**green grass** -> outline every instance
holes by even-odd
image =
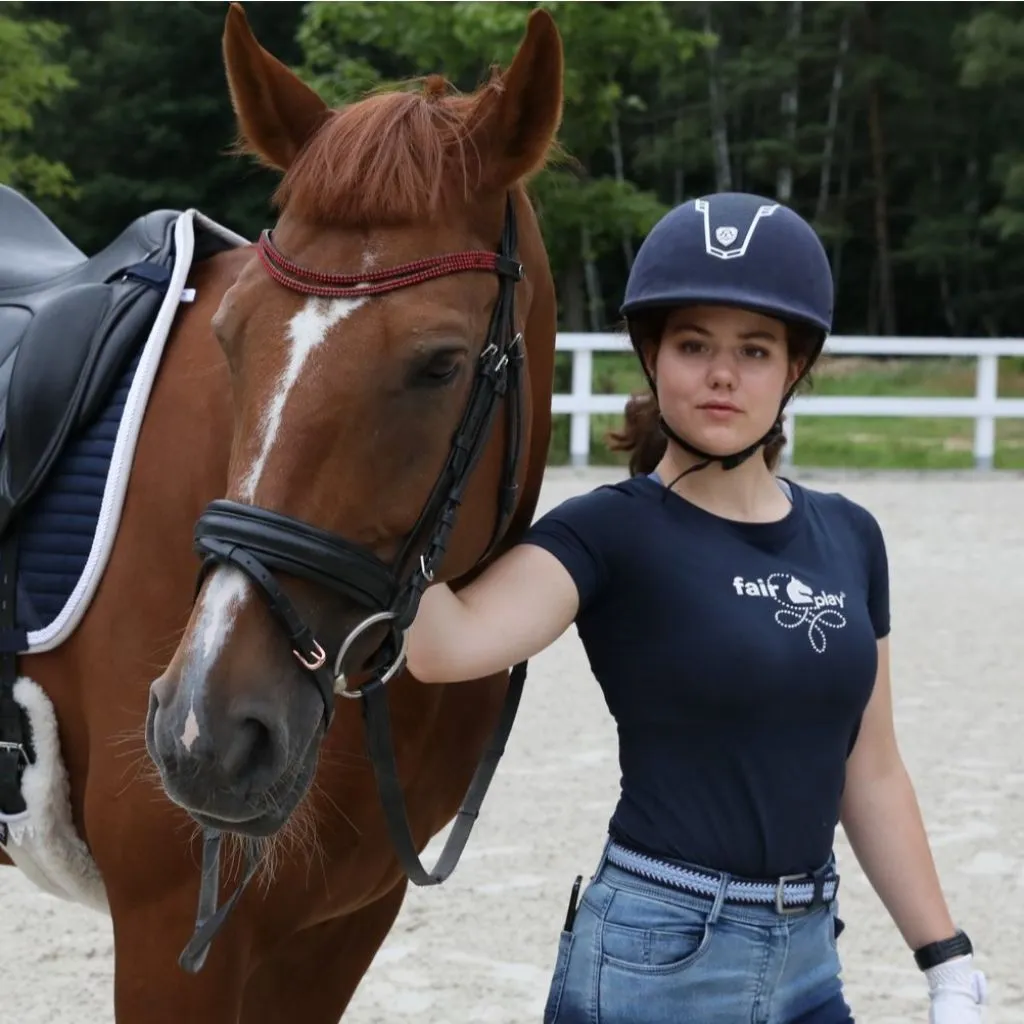
[[[796,466],[840,468],[964,469],[973,467],[973,420],[906,417],[824,417],[800,416],[796,421],[794,450]],[[897,357],[883,360],[846,356],[825,357],[816,368],[812,387],[803,393],[815,395],[931,396],[971,397],[975,388],[975,362],[971,359],[932,359],[924,357]],[[631,354],[595,353],[594,358],[594,393],[624,394],[643,389],[644,381]],[[1024,469],[1024,420],[996,420],[996,469]],[[603,439],[607,431],[619,425],[619,415],[598,415],[591,417],[591,465],[625,465],[625,457],[608,451]],[[999,397],[1024,397],[1024,359],[999,359]],[[569,416],[555,416],[548,464],[568,463]],[[570,389],[570,354],[558,353],[556,392]]]

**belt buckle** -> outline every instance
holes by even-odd
[[[799,874],[783,875],[778,878],[775,889],[775,908],[779,914],[788,916],[806,911],[806,905],[802,904],[787,907],[784,902],[784,888],[786,883],[807,880],[811,877],[806,873],[797,873]]]

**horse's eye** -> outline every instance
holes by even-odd
[[[423,387],[436,387],[448,384],[456,379],[463,365],[465,354],[462,349],[442,350],[432,353],[416,366],[412,379],[412,385]]]

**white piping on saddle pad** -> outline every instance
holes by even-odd
[[[84,615],[98,587],[114,545],[131,470],[133,458],[148,400],[170,330],[185,293],[185,285],[193,261],[196,225],[236,246],[251,244],[245,238],[211,220],[197,210],[189,209],[180,215],[174,225],[175,251],[174,263],[167,291],[156,317],[134,375],[116,437],[96,528],[85,568],[61,611],[45,628],[28,632],[28,653],[38,653],[56,648],[72,634]],[[195,299],[191,294],[184,301]]]
[[[0,815],[9,832],[4,852],[31,882],[49,894],[109,914],[106,891],[98,869],[85,843],[77,833],[71,813],[68,778],[62,757],[54,707],[41,687],[28,677],[18,677],[13,696],[28,714],[37,761],[25,769],[21,788],[26,810],[19,815]],[[60,612],[46,628],[28,632],[28,654],[55,649],[73,633],[89,607],[109,560],[117,532],[134,455],[148,399],[179,304],[195,300],[195,294],[184,287],[193,261],[196,228],[218,236],[233,246],[245,246],[250,242],[191,208],[180,215],[174,224],[175,256],[170,281],[137,366],[117,432],[96,529],[84,571]]]
[[[54,707],[40,686],[26,677],[19,677],[14,688],[14,699],[26,710],[31,726],[36,761],[24,770],[22,792],[27,809],[19,815],[0,815],[9,832],[4,852],[32,883],[53,896],[83,905],[104,914],[109,914],[106,891],[98,869],[87,847],[77,833],[71,813],[68,777],[61,755]]]

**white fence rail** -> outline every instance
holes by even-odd
[[[1024,339],[962,339],[915,337],[834,336],[826,342],[825,354],[931,357],[973,357],[976,361],[975,397],[863,396],[798,396],[787,409],[787,434],[789,438],[782,461],[791,461],[798,416],[960,417],[973,419],[975,426],[973,447],[975,468],[991,469],[995,450],[995,421],[1000,418],[1024,418],[1024,399],[998,398],[998,361],[1001,356],[1024,357]],[[558,333],[556,348],[572,354],[572,392],[553,394],[552,412],[571,416],[569,451],[573,466],[586,466],[590,458],[590,416],[599,413],[622,414],[628,394],[593,394],[593,352],[631,352],[631,346],[626,335],[610,333]]]

